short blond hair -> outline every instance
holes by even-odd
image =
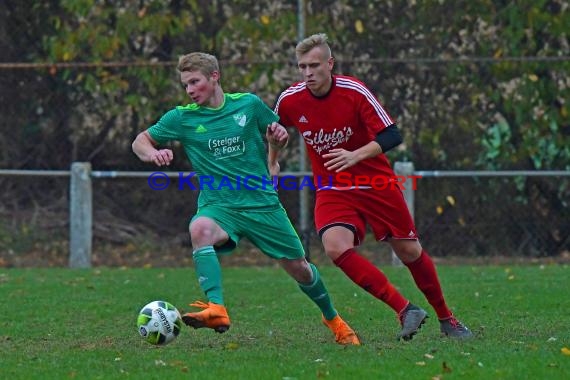
[[[298,43],[295,50],[298,57],[307,53],[311,50],[316,47],[322,47],[325,49],[322,49],[328,56],[324,58],[328,58],[332,56],[331,50],[328,41],[328,36],[324,33],[317,33],[319,34],[314,34],[304,39]]]
[[[207,77],[211,76],[214,71],[220,72],[219,65],[217,58],[213,55],[201,52],[193,52],[180,57],[178,62],[177,69],[180,72],[199,71]]]

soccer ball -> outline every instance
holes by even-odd
[[[140,311],[137,318],[137,324],[138,330],[142,338],[147,342],[154,345],[165,345],[171,343],[179,334],[183,324],[180,313],[175,306],[168,302],[164,301],[153,301],[144,306]]]

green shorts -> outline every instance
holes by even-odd
[[[199,217],[207,217],[213,220],[229,235],[230,241],[222,246],[214,248],[219,253],[229,253],[234,250],[241,239],[245,237],[266,255],[275,259],[295,259],[304,257],[305,253],[302,244],[283,207],[279,205],[271,208],[242,210],[237,210],[210,205],[199,208],[192,221]]]

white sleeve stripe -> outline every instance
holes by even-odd
[[[303,82],[300,83],[294,86],[291,86],[281,93],[276,103],[274,110],[277,114],[280,103],[284,98],[288,96],[304,90],[306,88],[306,84]]]
[[[367,88],[358,82],[349,79],[336,77],[336,82],[337,86],[344,88],[352,89],[360,93],[365,96],[365,97],[376,111],[378,115],[385,125],[386,126],[393,124],[393,122],[390,117],[376,98]]]

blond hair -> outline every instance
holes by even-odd
[[[311,50],[316,47],[322,47],[323,52],[327,55],[323,58],[330,58],[332,55],[330,47],[328,43],[328,36],[324,33],[320,33],[318,34],[314,34],[304,39],[298,43],[295,50],[298,57],[307,53]]]
[[[214,71],[220,72],[218,60],[215,56],[206,53],[198,52],[193,52],[180,57],[178,62],[177,69],[180,72],[195,71],[199,71],[207,77],[210,77]]]

